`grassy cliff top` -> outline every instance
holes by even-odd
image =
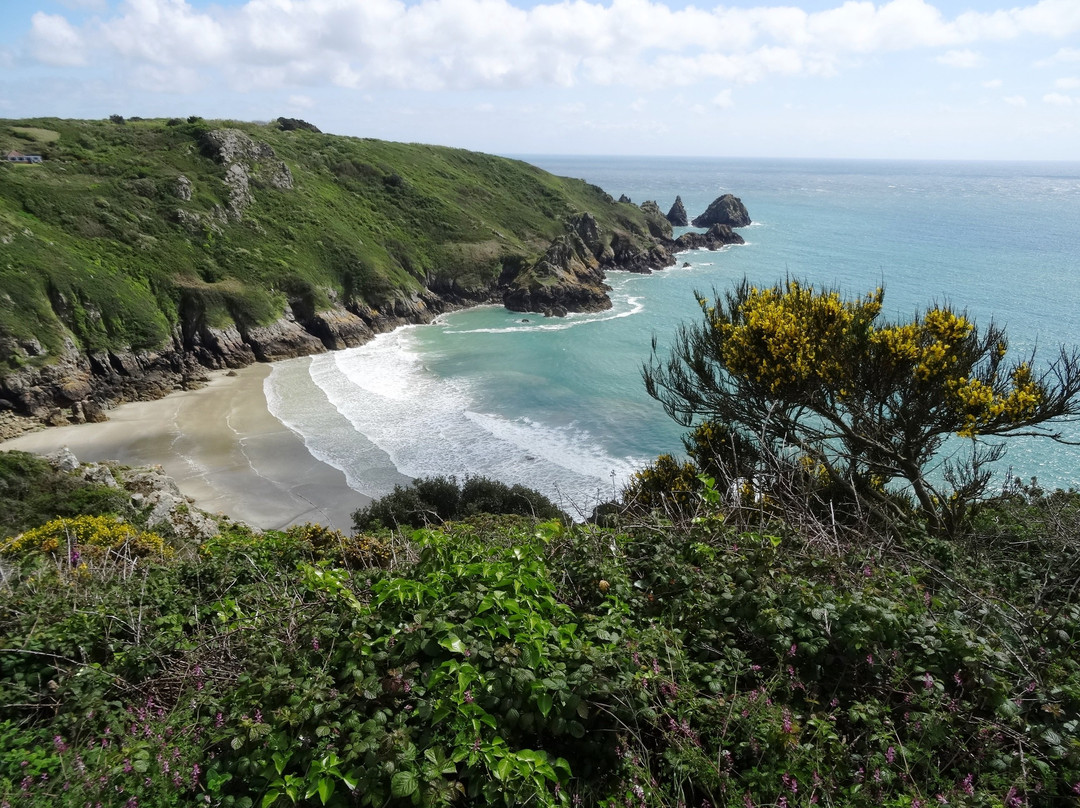
[[[619,230],[641,238],[647,231],[644,214],[635,206],[615,203],[603,190],[582,181],[557,177],[523,162],[451,148],[335,136],[270,124],[184,119],[77,121],[45,118],[0,121],[0,155],[12,150],[44,157],[40,165],[0,164],[0,359],[9,369],[26,362],[47,361],[69,336],[86,353],[123,347],[148,348],[163,344],[185,304],[195,299],[215,325],[256,324],[275,320],[288,302],[318,309],[334,302],[376,309],[431,288],[478,300],[493,291],[500,277],[539,255],[571,214],[589,210],[608,234]]]

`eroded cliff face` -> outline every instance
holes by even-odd
[[[278,321],[258,327],[211,327],[193,311],[175,327],[168,343],[153,351],[114,351],[86,354],[69,339],[49,364],[29,364],[0,376],[0,440],[42,425],[62,425],[106,420],[108,407],[127,402],[160,398],[174,391],[199,387],[207,380],[207,370],[245,367],[257,361],[268,362],[362,345],[377,334],[405,324],[430,322],[438,314],[461,306],[427,293],[397,300],[380,308],[358,306],[351,309],[341,306],[298,314],[290,305]],[[35,359],[25,347],[13,345],[7,348],[27,360]]]

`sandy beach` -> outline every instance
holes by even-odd
[[[226,371],[215,372],[207,385],[199,390],[177,392],[160,400],[125,404],[108,411],[108,422],[50,428],[0,443],[0,450],[21,450],[45,455],[66,445],[83,462],[115,461],[132,466],[161,465],[198,507],[211,513],[220,513],[263,529],[278,529],[311,521],[351,531],[351,513],[371,500],[350,488],[343,472],[312,458],[300,438],[269,413],[262,385],[271,368],[257,363],[228,376]]]

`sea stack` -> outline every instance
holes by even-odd
[[[743,227],[752,223],[746,208],[740,199],[731,194],[725,194],[712,202],[704,213],[694,219],[692,223],[694,227],[709,227],[715,224],[726,225],[730,227]]]
[[[681,199],[681,196],[677,196],[674,203],[666,216],[669,222],[674,226],[687,226],[689,223],[688,216],[684,205]]]

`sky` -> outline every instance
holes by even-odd
[[[1080,0],[931,0],[690,3],[682,0],[47,0],[0,0],[0,118],[50,116],[74,118],[199,116],[254,121],[296,116],[336,134],[449,145],[501,154],[547,154],[1018,160],[1080,160]]]

